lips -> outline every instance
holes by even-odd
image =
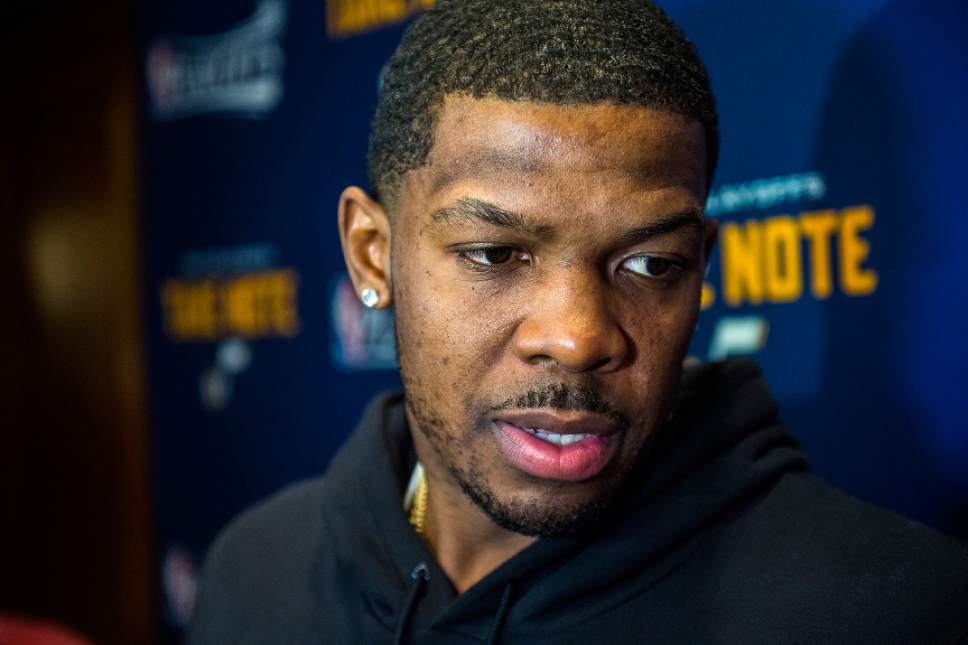
[[[608,418],[600,415],[582,412],[561,415],[538,411],[515,411],[503,413],[495,420],[498,442],[505,456],[514,466],[536,477],[553,480],[575,482],[592,478],[604,469],[616,452],[618,426]]]

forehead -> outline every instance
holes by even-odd
[[[563,105],[452,96],[446,98],[437,120],[434,142],[425,166],[413,173],[425,188],[435,192],[456,181],[483,179],[511,174],[568,174],[605,180],[611,177],[633,182],[644,187],[678,184],[704,192],[706,155],[703,128],[697,121],[678,114],[644,107],[603,103],[597,104]]]

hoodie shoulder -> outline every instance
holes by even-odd
[[[734,610],[755,600],[761,613],[774,617],[770,624],[799,633],[812,633],[818,629],[817,617],[824,617],[826,632],[816,633],[813,642],[912,642],[957,643],[968,636],[968,618],[964,618],[968,588],[968,547],[930,528],[854,498],[804,473],[784,476],[764,498],[728,522],[708,541],[704,561],[718,575],[720,599]]]
[[[813,546],[807,551],[826,556],[830,567],[850,576],[860,589],[867,583],[874,584],[880,574],[880,591],[902,595],[944,593],[958,590],[962,596],[968,593],[968,546],[925,525],[855,498],[811,476],[789,477],[778,488],[781,495],[776,498],[772,510],[800,523],[795,532]],[[790,505],[799,506],[800,511],[791,510]]]
[[[280,633],[280,625],[303,626],[315,625],[317,620],[313,615],[316,604],[313,574],[324,529],[322,519],[324,480],[319,478],[293,485],[244,512],[229,524],[214,541],[207,554],[188,642],[192,645],[215,643],[244,643],[281,642],[294,643],[311,642],[298,633]]]

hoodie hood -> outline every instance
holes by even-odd
[[[651,440],[637,479],[610,522],[593,533],[572,537],[539,539],[458,597],[409,521],[402,505],[405,487],[416,459],[405,418],[402,393],[380,395],[370,405],[356,431],[334,459],[327,474],[323,503],[324,522],[331,534],[323,547],[335,550],[339,571],[352,600],[390,633],[399,632],[404,643],[423,633],[448,633],[486,642],[502,642],[500,635],[505,629],[521,636],[550,633],[585,624],[656,584],[688,558],[714,526],[764,493],[785,473],[806,470],[805,458],[796,442],[778,421],[776,405],[756,364],[746,360],[732,360],[685,369],[678,398],[668,421]]]

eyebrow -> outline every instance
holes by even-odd
[[[434,212],[432,216],[432,221],[457,225],[478,223],[508,229],[534,237],[547,240],[553,238],[553,226],[542,224],[523,214],[508,210],[490,202],[474,198],[462,198],[453,205],[443,207]]]
[[[704,217],[698,209],[688,209],[664,217],[644,225],[632,228],[619,235],[618,241],[621,246],[632,246],[660,236],[666,235],[683,228],[691,228],[700,233],[705,229]]]
[[[442,207],[432,214],[432,221],[456,225],[477,223],[509,229],[534,237],[546,240],[554,239],[554,230],[552,226],[536,222],[526,215],[505,209],[493,203],[474,198],[461,198],[453,205]],[[620,246],[633,246],[653,238],[669,234],[683,228],[691,228],[700,233],[704,228],[704,217],[698,209],[687,209],[649,223],[626,230],[618,236],[617,241]]]

